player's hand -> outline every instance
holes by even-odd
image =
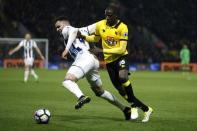
[[[103,50],[102,49],[95,46],[93,46],[95,47],[91,49],[91,53],[92,51],[95,55],[96,54],[103,52]]]
[[[67,60],[67,56],[62,55],[62,58],[66,60]]]
[[[68,51],[66,50],[65,49],[62,53],[62,57],[63,59],[67,59],[67,55]]]
[[[77,34],[77,38],[85,39],[85,36],[80,33],[82,32],[78,31]]]
[[[44,56],[41,56],[41,59],[44,60],[45,60]]]
[[[11,49],[8,53],[10,55],[14,54],[13,53]]]

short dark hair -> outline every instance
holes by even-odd
[[[69,19],[65,16],[57,16],[59,17],[55,18],[54,23],[58,21],[62,21],[65,20],[69,21]]]
[[[119,7],[115,5],[111,4],[105,9],[108,10],[112,10],[113,11],[113,15],[114,15],[118,16],[119,14]]]

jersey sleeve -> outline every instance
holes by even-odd
[[[128,29],[126,25],[123,25],[120,29],[120,40],[126,40],[127,42],[128,38]]]
[[[63,34],[64,39],[68,39],[69,32],[70,26],[65,26],[62,31],[62,36]]]
[[[96,23],[93,24],[85,27],[79,28],[79,29],[81,33],[81,34],[86,35],[91,35],[95,33],[96,27]]]
[[[95,33],[96,29],[96,23],[93,24],[88,26],[87,25],[88,35]]]
[[[99,36],[100,34],[99,35],[99,30],[101,23],[100,25],[101,21],[100,21],[96,23],[95,34],[95,36]]]
[[[66,49],[69,50],[71,46],[76,39],[78,30],[78,28],[75,28],[70,26],[70,27],[67,34],[68,36],[68,40],[66,45]]]
[[[33,39],[33,47],[36,48],[37,48],[37,44]]]
[[[24,46],[24,40],[22,40],[19,44],[20,47]]]

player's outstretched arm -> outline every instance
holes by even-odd
[[[19,50],[21,47],[19,44],[18,46],[17,46],[13,49],[9,51],[9,55],[11,55]]]
[[[78,31],[77,36],[79,38],[81,38],[87,41],[88,42],[99,42],[100,38],[100,36],[95,34],[97,34],[96,27],[98,26],[96,24],[98,23],[94,23],[94,24],[84,27],[83,28],[87,30],[89,35],[82,35],[80,31]]]
[[[105,53],[116,54],[121,54],[125,52],[126,50],[127,45],[127,41],[120,41],[120,46],[116,48],[108,49],[103,49],[104,54]]]
[[[76,28],[71,28],[68,34],[68,39],[65,49],[62,53],[62,57],[63,59],[67,59],[67,56],[70,48],[72,44],[75,40],[77,36],[78,29]]]
[[[95,35],[91,35],[89,36],[85,36],[85,40],[89,42],[99,42],[100,38],[100,36]]]
[[[62,56],[60,56],[64,59],[67,59],[68,50],[65,48],[66,49],[62,52]]]
[[[86,40],[88,42],[99,42],[100,38],[100,36],[92,35],[87,36],[89,35],[82,35],[80,31],[78,31],[77,34],[77,38],[80,38]]]
[[[44,60],[45,59],[43,55],[38,47],[35,47],[36,50],[42,60]]]
[[[73,28],[69,31],[69,35],[68,40],[66,46],[66,47],[67,52],[70,48],[72,44],[75,40],[77,36],[78,30],[77,28]]]

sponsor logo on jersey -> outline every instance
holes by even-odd
[[[114,37],[107,36],[107,39],[105,41],[108,45],[113,46],[117,44],[117,42],[114,38]]]

